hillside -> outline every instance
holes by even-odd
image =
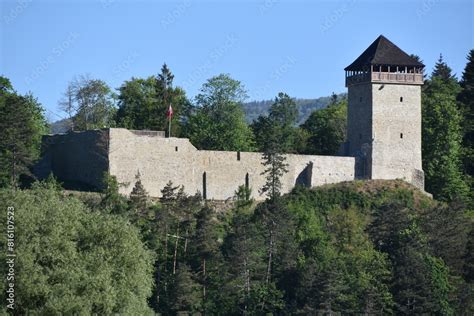
[[[19,269],[17,278],[39,280],[44,292],[40,301],[29,299],[21,304],[24,311],[54,310],[58,313],[68,311],[70,301],[64,299],[64,290],[76,301],[84,296],[80,275],[96,275],[98,270],[93,262],[103,262],[92,257],[108,258],[106,274],[99,274],[118,293],[127,293],[130,285],[140,287],[139,294],[123,303],[115,298],[115,292],[105,292],[107,300],[91,301],[96,295],[90,294],[84,302],[77,310],[95,310],[107,307],[112,310],[141,310],[123,314],[142,314],[146,311],[169,315],[177,312],[236,315],[244,308],[251,314],[314,315],[323,313],[357,315],[423,314],[442,315],[472,315],[472,288],[469,277],[472,273],[472,243],[467,234],[472,221],[461,207],[438,202],[402,180],[345,182],[308,189],[300,186],[282,197],[278,205],[266,202],[256,204],[242,199],[229,204],[226,212],[218,212],[214,203],[204,203],[198,197],[181,195],[171,184],[166,187],[168,200],[143,202],[148,198],[142,193],[129,198],[117,195],[117,183],[110,182],[111,186],[105,194],[59,191],[58,183],[35,184],[31,190],[0,190],[0,205],[6,209],[6,201],[15,201],[20,230],[29,230],[30,241],[48,237],[72,254],[71,258],[51,249],[47,242],[34,246],[42,251],[31,252],[29,243],[19,241],[17,252],[28,255],[18,256],[18,266],[27,266],[31,270]],[[37,297],[36,287],[21,282],[16,289],[24,298]],[[72,275],[62,286],[62,291],[54,291],[57,279]],[[47,227],[45,221],[54,219],[52,228],[45,231],[28,227]],[[114,278],[112,273],[131,273],[135,278]],[[49,280],[43,273],[27,274],[31,271],[48,271]],[[180,236],[180,240],[169,240],[170,236]],[[39,216],[46,209],[49,216]],[[246,291],[236,291],[244,285]],[[156,300],[158,294],[166,299]]]
[[[303,123],[313,111],[325,108],[329,103],[332,97],[328,96],[311,99],[295,99],[296,103],[299,109],[298,125]],[[242,105],[245,115],[246,121],[250,123],[262,115],[267,115],[270,108],[274,101],[275,100],[264,100],[260,101],[255,101],[247,102]],[[71,124],[69,119],[61,119],[50,124],[50,133],[55,134],[67,132]],[[338,98],[345,98],[347,94],[346,93],[338,94]]]
[[[299,110],[298,124],[302,124],[309,116],[313,111],[321,109],[326,107],[329,103],[331,99],[331,96],[326,96],[313,99],[297,99],[295,100]],[[243,104],[243,110],[244,110],[247,122],[250,123],[261,115],[267,115],[270,108],[274,101],[275,100],[264,100],[262,101],[256,101],[248,102]],[[342,98],[346,97],[346,93],[338,94],[338,98]]]

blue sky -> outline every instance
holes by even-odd
[[[473,48],[474,10],[472,1],[452,0],[388,0],[308,1],[270,0],[214,1],[179,0],[175,1],[89,0],[76,1],[0,0],[0,74],[9,78],[19,93],[32,92],[47,110],[49,120],[56,120],[65,115],[58,110],[57,104],[68,83],[75,75],[86,74],[105,81],[113,88],[118,88],[122,82],[133,77],[144,77],[157,74],[165,61],[175,75],[174,84],[185,89],[189,97],[195,96],[204,81],[214,75],[226,73],[243,82],[249,93],[249,100],[273,98],[280,90],[298,98],[310,98],[328,95],[332,92],[345,92],[343,67],[351,63],[378,35],[383,34],[405,51],[420,55],[430,72],[441,52],[458,77],[462,73],[468,51]]]

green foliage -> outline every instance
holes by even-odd
[[[461,174],[460,165],[461,143],[461,116],[456,104],[455,98],[460,89],[459,85],[453,76],[450,75],[450,69],[440,58],[430,80],[424,90],[422,107],[423,113],[423,166],[426,176],[426,186],[428,191],[433,193],[434,196],[442,200],[451,201],[457,198],[466,200],[468,189]]]
[[[130,201],[129,205],[130,209],[136,213],[140,214],[144,214],[147,211],[148,207],[148,201],[149,199],[148,194],[143,185],[141,181],[141,179],[140,172],[137,172],[136,177],[136,181],[134,186],[130,194]]]
[[[278,143],[281,152],[296,152],[299,138],[298,130],[296,126],[298,111],[295,101],[286,94],[284,93],[279,93],[271,107],[268,116],[261,116],[253,123],[252,128],[254,132],[258,148],[262,151],[266,151],[276,143]]]
[[[332,100],[332,96],[325,96],[314,99],[305,99],[295,98],[294,100],[297,106],[298,110],[298,114],[297,125],[302,124],[310,115],[314,111],[322,109],[328,106]],[[258,119],[258,117],[268,115],[270,109],[274,102],[274,98],[270,100],[252,101],[243,103],[242,106],[246,116],[247,122],[252,122]],[[347,94],[343,93],[337,95],[339,99],[340,98],[345,98]]]
[[[328,186],[309,191],[299,186],[286,198],[290,212],[295,215],[296,237],[303,252],[299,259],[298,297],[308,298],[297,302],[301,313],[338,312],[345,314],[367,313],[372,314],[388,314],[392,311],[403,314],[467,314],[473,301],[465,297],[469,285],[463,281],[463,264],[469,251],[467,243],[466,223],[472,223],[460,209],[434,202],[395,181],[389,186],[374,185],[355,182],[345,185]],[[448,247],[453,242],[453,250]]]
[[[466,174],[471,193],[471,203],[474,203],[473,189],[474,185],[474,127],[474,49],[471,49],[467,57],[468,61],[465,67],[460,84],[462,89],[457,98],[462,116],[462,123],[461,121],[463,135],[462,142],[462,149],[461,158],[462,156],[463,169]]]
[[[246,92],[242,84],[238,81],[233,79],[227,74],[221,74],[211,78],[202,86],[200,93],[196,97],[196,105],[186,118],[185,134],[195,146],[201,149],[217,150],[240,151],[252,151],[254,148],[254,143],[252,131],[246,124],[244,114],[241,108],[241,104],[246,97]]]
[[[461,132],[461,116],[457,107],[456,100],[456,96],[460,89],[459,85],[455,79],[448,73],[449,68],[440,58],[430,80],[426,84],[422,97],[422,119],[423,137],[422,141],[423,157],[423,167],[426,177],[426,189],[438,199],[445,201],[452,201],[456,199],[467,200],[468,188],[465,182],[460,168],[461,142],[462,137]]]
[[[60,108],[68,114],[72,122],[71,130],[83,130],[112,127],[114,126],[115,106],[115,96],[110,88],[104,81],[97,79],[92,79],[87,76],[80,76],[71,81],[68,86],[63,98],[59,104]]]
[[[103,194],[100,205],[102,209],[108,211],[113,214],[120,214],[125,215],[128,210],[127,201],[125,197],[119,193],[119,184],[115,176],[110,175],[109,173],[105,172],[103,176]]]
[[[34,185],[32,190],[14,191],[4,189],[0,191],[0,205],[3,210],[12,205],[15,209],[15,276],[16,314],[46,314],[50,315],[69,314],[149,314],[150,310],[146,303],[147,297],[151,294],[152,280],[152,254],[144,248],[137,230],[122,218],[91,211],[77,199],[70,197],[64,197],[61,191],[47,183]],[[6,234],[1,234],[1,261],[5,262]],[[0,285],[2,296],[2,302],[5,302],[5,282]],[[7,265],[1,264],[0,271],[5,276]],[[2,222],[6,223],[6,212],[2,212]]]
[[[157,76],[151,76],[145,79],[139,78],[133,78],[129,81],[125,81],[119,89],[118,104],[119,107],[116,115],[117,125],[124,128],[142,130],[142,129],[168,131],[168,120],[166,114],[170,104],[173,109],[173,113],[171,125],[171,132],[173,136],[177,136],[181,135],[181,125],[182,117],[190,106],[184,91],[180,87],[172,88],[174,76],[165,63],[161,69],[161,73]]]
[[[302,152],[306,154],[327,155],[335,155],[338,151],[346,138],[347,114],[347,100],[345,99],[338,101],[337,96],[333,94],[333,98],[332,101],[327,108],[315,111],[308,118],[301,127],[301,128],[309,134],[306,145]]]
[[[30,94],[23,96],[16,93],[13,88],[8,79],[0,76],[0,128],[1,132],[0,143],[0,187],[10,186],[15,187],[20,186],[20,177],[32,177],[30,169],[35,160],[39,157],[40,149],[41,137],[47,130],[47,125],[43,114],[44,110],[35,98]]]

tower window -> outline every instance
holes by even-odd
[[[400,133],[400,137],[402,140],[403,137],[403,133]]]
[[[400,97],[400,102],[403,102],[403,97]]]

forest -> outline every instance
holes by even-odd
[[[174,75],[165,63],[158,74],[145,78],[131,78],[114,90],[102,80],[80,75],[70,82],[58,107],[68,115],[65,127],[72,131],[111,127],[168,131],[167,112],[172,105],[171,135],[188,138],[199,149],[263,152],[266,183],[262,188],[236,187],[233,202],[225,204],[203,200],[199,192],[190,196],[171,181],[162,190],[162,198],[149,197],[138,173],[131,196],[119,195],[120,182],[106,172],[103,177],[104,188],[99,192],[68,191],[53,175],[41,182],[34,178],[32,167],[41,154],[41,137],[50,130],[43,107],[31,93],[24,95],[17,92],[6,77],[0,77],[0,202],[2,210],[15,209],[15,314],[68,315],[84,314],[179,315],[474,315],[474,271],[473,154],[474,50],[470,50],[462,77],[458,79],[441,56],[422,87],[422,148],[425,189],[433,198],[401,180],[361,180],[313,188],[296,187],[288,194],[282,195],[280,179],[286,171],[285,153],[335,155],[346,137],[347,101],[344,94],[333,94],[321,108],[302,115],[309,103],[280,92],[270,104],[264,102],[251,120],[245,118],[250,106],[244,84],[227,74],[219,74],[207,80],[196,97],[190,100],[182,88],[173,86]],[[0,314],[7,314],[8,282],[1,282],[0,288],[2,299]],[[0,261],[6,262],[8,235],[3,230],[0,239]],[[251,200],[251,190],[265,194],[266,200],[260,203]],[[8,275],[8,265],[1,264],[0,274]],[[4,210],[0,220],[7,223],[7,214]]]

